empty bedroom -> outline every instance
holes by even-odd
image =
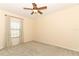
[[[0,56],[79,56],[79,4],[67,3],[53,3],[52,0],[30,0],[25,3],[0,3]]]

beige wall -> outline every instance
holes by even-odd
[[[65,8],[63,9],[58,11],[45,16],[43,16],[38,19],[33,20],[26,17],[24,17],[17,15],[13,13],[11,13],[4,11],[0,11],[0,37],[1,35],[0,40],[0,49],[3,48],[4,40],[5,40],[6,26],[5,28],[6,22],[5,17],[4,15],[6,14],[22,18],[24,19],[23,24],[24,38],[24,42],[28,42],[29,41],[34,40],[49,44],[58,46],[63,47],[65,48],[74,50],[79,51],[79,6],[73,6],[75,7]]]
[[[7,14],[13,16],[19,17],[23,19],[24,19],[23,22],[23,29],[24,35],[23,33],[24,37],[24,42],[27,42],[32,40],[32,22],[34,22],[30,19],[29,18],[20,16],[16,14],[4,11],[0,10],[0,49],[3,48],[4,42],[5,38],[6,40],[5,34],[6,36],[6,20],[4,15]]]
[[[66,8],[65,10],[65,8],[56,12],[43,17],[41,17],[37,20],[35,24],[36,24],[36,33],[38,33],[34,36],[36,36],[36,39],[34,40],[39,41],[45,43],[54,45],[62,47],[69,49],[70,49],[74,50],[79,51],[79,6],[73,6],[75,7]]]

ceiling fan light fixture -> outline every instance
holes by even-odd
[[[33,10],[34,13],[37,13],[37,10]]]
[[[39,14],[43,14],[44,13],[39,10],[42,10],[47,9],[47,6],[37,7],[37,4],[36,3],[32,3],[33,8],[25,8],[23,9],[31,10],[32,10],[32,11],[31,15],[39,13]]]

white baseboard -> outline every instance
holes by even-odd
[[[67,47],[61,45],[55,44],[50,43],[45,41],[34,40],[32,41],[40,42],[41,43],[50,45],[59,47],[65,49],[71,50],[74,51],[79,52],[79,50],[74,48],[75,49]]]

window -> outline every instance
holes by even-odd
[[[7,24],[6,29],[6,36],[5,43],[5,47],[10,47],[15,45],[20,44],[24,42],[23,37],[23,19],[17,17],[6,15],[5,14],[6,22],[6,26]]]
[[[22,26],[21,21],[21,20],[15,18],[11,18],[10,23],[10,34],[11,36],[10,37],[14,38],[12,37],[16,38],[20,37],[21,33],[20,34],[21,28],[21,24]]]

